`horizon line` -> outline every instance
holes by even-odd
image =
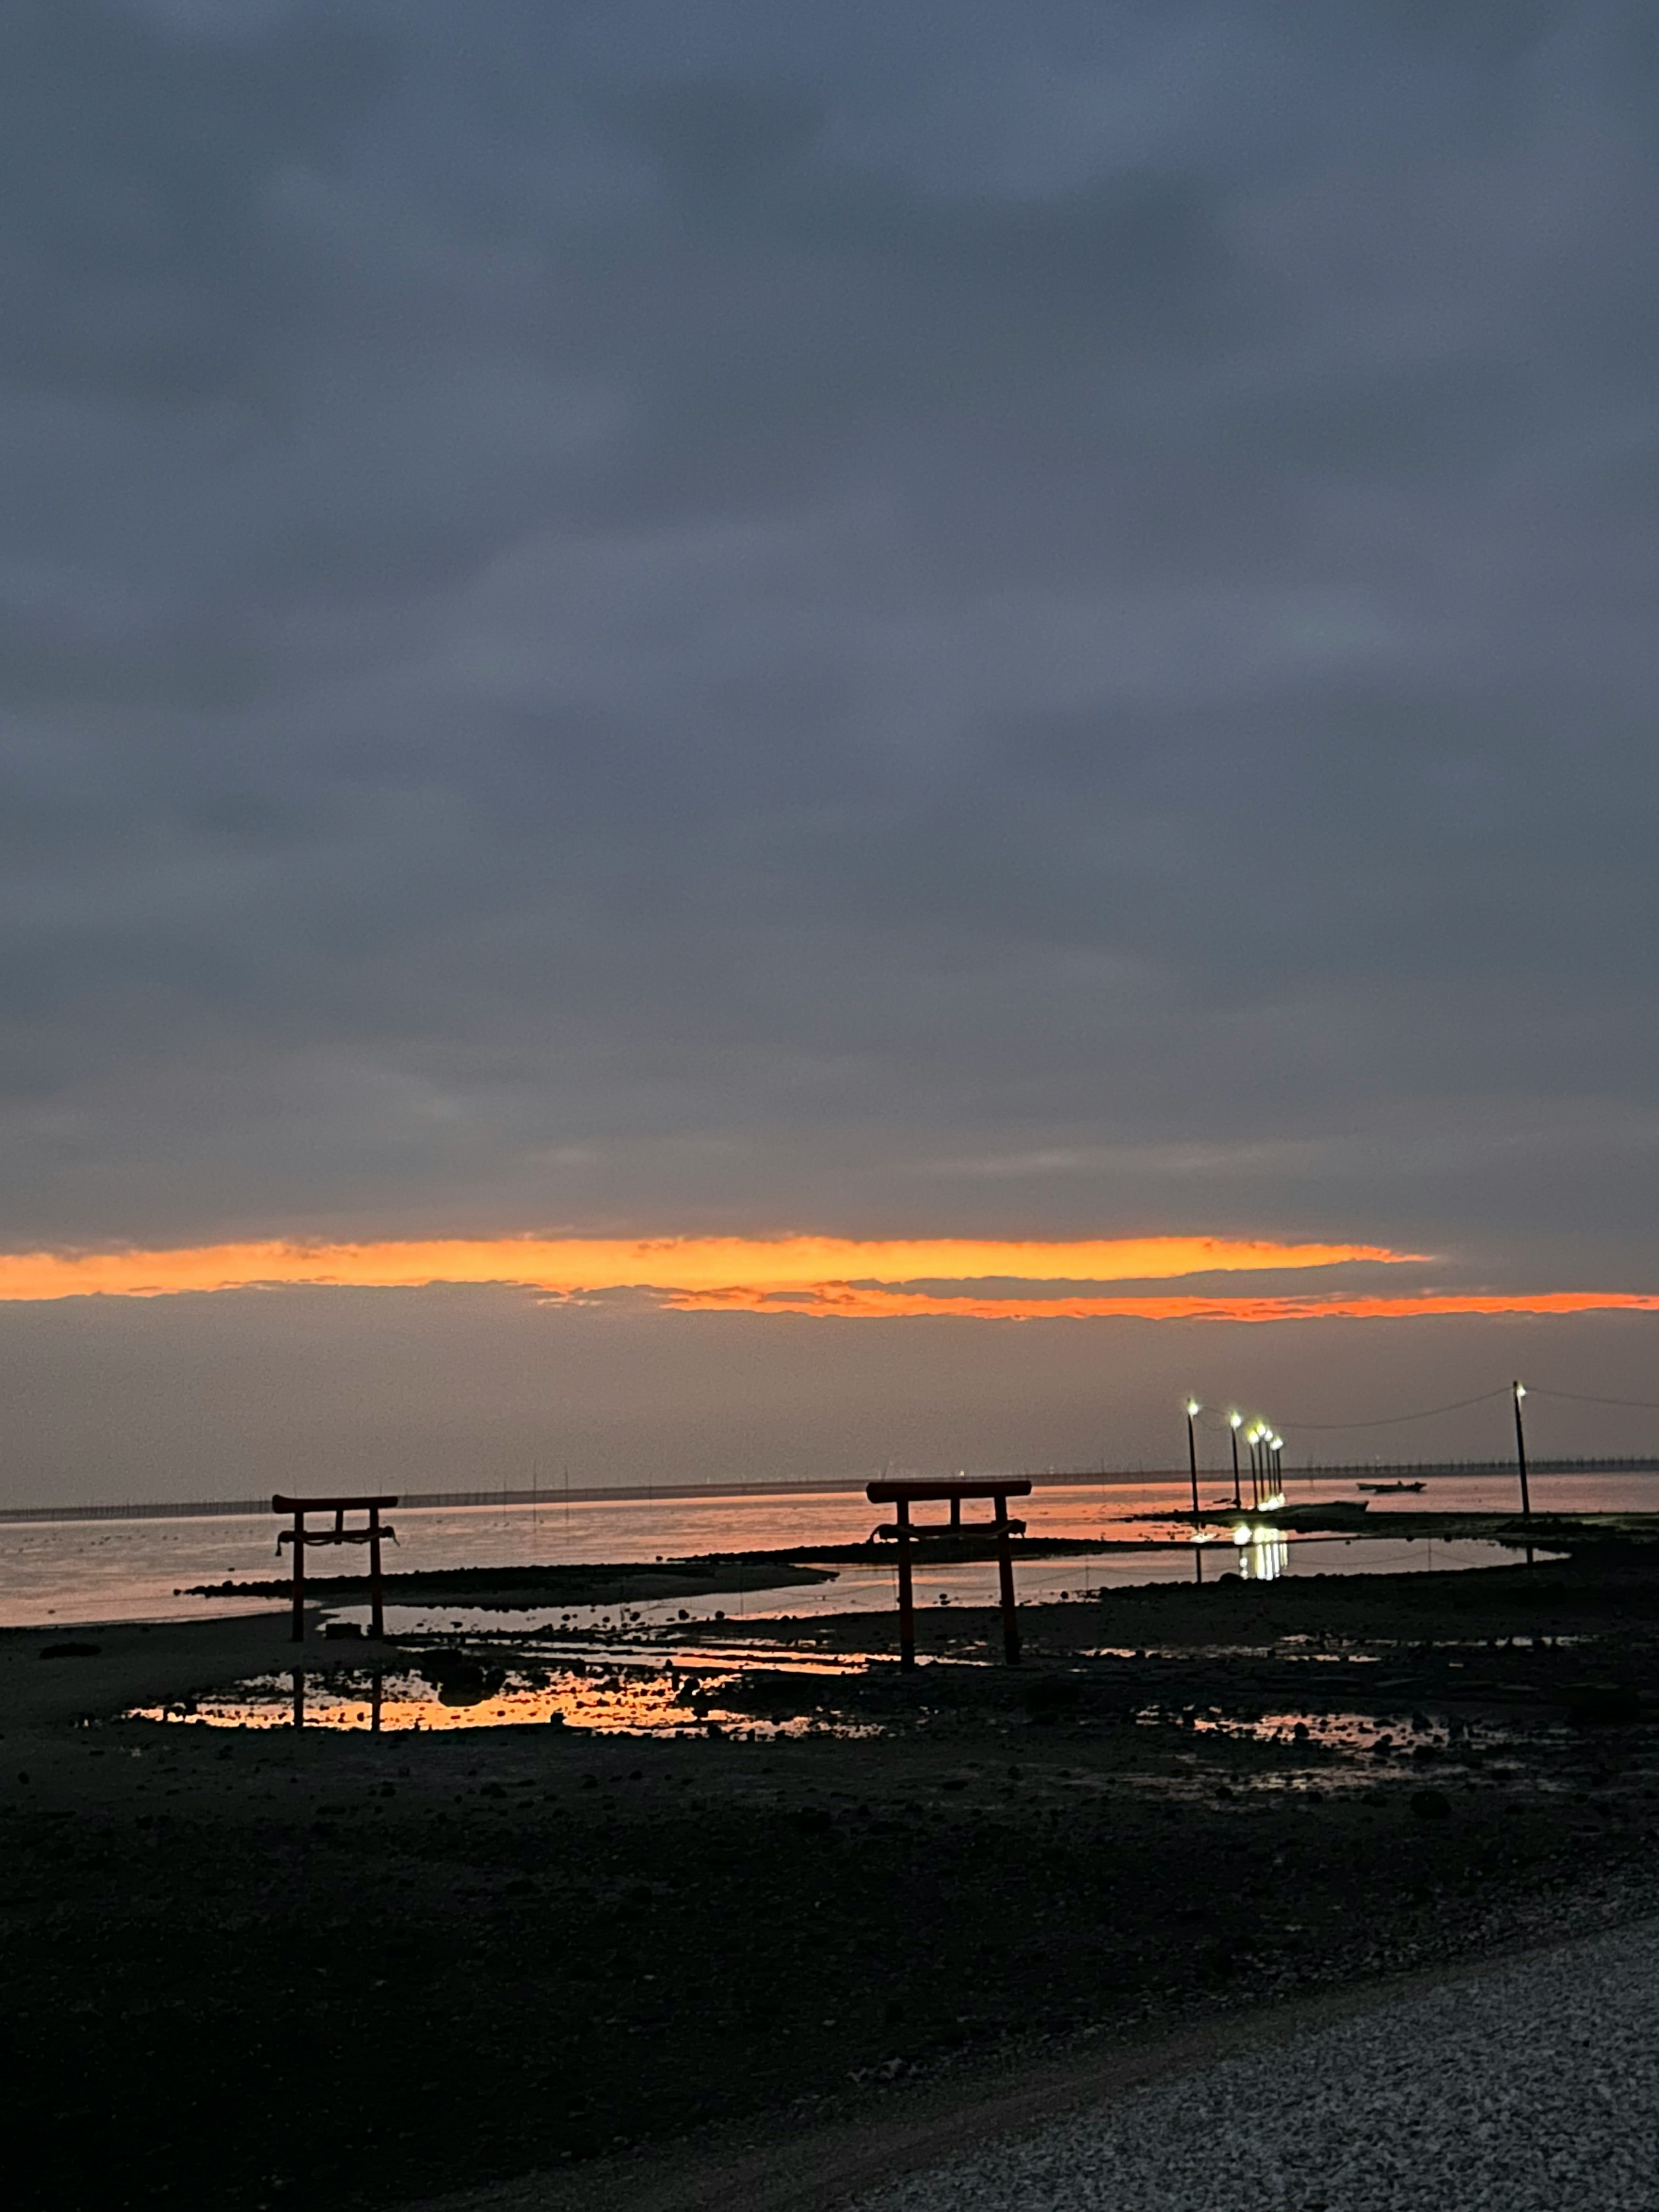
[[[865,1474],[794,1478],[732,1479],[725,1482],[660,1482],[494,1488],[482,1491],[398,1493],[393,1510],[559,1510],[566,1505],[649,1502],[660,1498],[734,1498],[857,1493],[877,1475]],[[270,1497],[216,1500],[141,1501],[28,1506],[0,1504],[0,1524],[40,1524],[88,1520],[247,1517],[275,1513]],[[1409,1461],[1354,1461],[1309,1462],[1287,1466],[1285,1473],[1304,1478],[1419,1469],[1444,1480],[1484,1479],[1515,1474],[1514,1459],[1455,1461],[1430,1459]],[[1018,1471],[1035,1486],[1075,1488],[1148,1483],[1188,1483],[1188,1468],[1174,1465],[1165,1468],[1029,1468]],[[1659,1473],[1659,1453],[1627,1455],[1528,1456],[1533,1474],[1555,1476],[1614,1473]],[[1203,1480],[1223,1480],[1228,1471],[1212,1466],[1200,1470]]]

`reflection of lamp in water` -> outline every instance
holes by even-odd
[[[1243,1423],[1243,1415],[1234,1410],[1229,1417],[1234,1486],[1233,1502],[1236,1510],[1243,1506],[1240,1487],[1240,1472],[1237,1449],[1238,1431]]]
[[[1285,1571],[1288,1562],[1288,1545],[1279,1531],[1271,1524],[1254,1526],[1242,1522],[1232,1529],[1232,1540],[1237,1550],[1237,1564],[1240,1573],[1247,1579],[1268,1580],[1278,1578]]]

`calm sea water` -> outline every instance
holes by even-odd
[[[810,1560],[813,1546],[862,1541],[883,1512],[867,1504],[860,1485],[842,1492],[690,1499],[398,1511],[391,1568],[654,1560],[716,1552],[790,1548]],[[189,1618],[256,1609],[256,1601],[180,1596],[189,1583],[278,1576],[276,1520],[236,1517],[180,1521],[0,1525],[0,1626]],[[1494,1546],[1338,1539],[1233,1543],[1221,1534],[1206,1547],[1206,1575],[1237,1567],[1251,1575],[1344,1571],[1440,1571],[1511,1558]],[[1162,1480],[1039,1490],[1019,1507],[1032,1534],[1156,1540],[1185,1534],[1172,1524],[1136,1524],[1135,1515],[1173,1513],[1187,1503],[1186,1483]],[[1130,1583],[1193,1578],[1193,1550],[1178,1548],[1030,1562],[1020,1567],[1020,1595],[1029,1600]],[[721,1607],[752,1617],[891,1607],[893,1570],[884,1553],[840,1571],[834,1583],[719,1600]],[[1534,1480],[1534,1510],[1620,1510],[1659,1507],[1659,1476],[1569,1475]],[[1511,1477],[1431,1480],[1424,1495],[1372,1501],[1374,1522],[1401,1508],[1512,1511],[1517,1500]],[[919,1602],[991,1603],[996,1570],[988,1564],[917,1570]],[[1358,1496],[1350,1486],[1295,1479],[1291,1498]],[[1206,1504],[1227,1495],[1227,1485],[1213,1475],[1200,1486]],[[353,1550],[341,1560],[355,1571],[362,1555]]]

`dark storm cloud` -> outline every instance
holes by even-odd
[[[1659,1151],[1651,1042],[1659,325],[1659,44],[1638,7],[1417,4],[564,8],[58,0],[12,9],[4,39],[7,332],[0,355],[1,653],[8,1240],[551,1226],[1335,1231],[1463,1247],[1498,1273],[1626,1269]]]

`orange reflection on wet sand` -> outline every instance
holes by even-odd
[[[561,1674],[543,1682],[513,1677],[489,1695],[445,1696],[416,1674],[387,1674],[380,1697],[357,1681],[347,1687],[313,1673],[300,1692],[305,1727],[373,1732],[441,1731],[507,1726],[561,1725],[594,1733],[665,1734],[738,1729],[750,1734],[787,1735],[805,1733],[817,1724],[810,1717],[768,1722],[719,1708],[715,1701],[725,1678],[686,1682],[655,1669],[627,1671],[597,1680],[586,1675]],[[292,1674],[259,1676],[226,1693],[174,1705],[134,1708],[125,1719],[257,1729],[292,1728],[297,1696]]]

